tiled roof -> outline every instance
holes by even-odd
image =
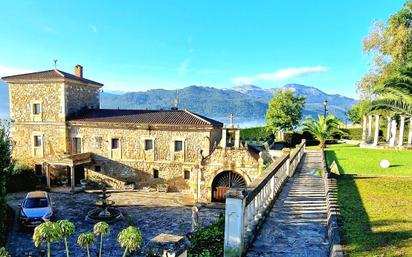
[[[196,114],[186,110],[129,110],[107,109],[92,109],[81,113],[69,119],[73,123],[97,122],[108,123],[148,124],[157,125],[166,125],[199,126],[214,126],[212,127],[224,126],[221,122]]]
[[[28,81],[33,80],[41,80],[58,79],[65,78],[78,81],[85,83],[92,84],[100,86],[103,86],[103,84],[87,79],[75,76],[75,75],[67,73],[66,72],[55,69],[54,70],[50,70],[38,72],[29,73],[17,75],[3,77],[2,79],[6,81],[20,80],[24,80]]]

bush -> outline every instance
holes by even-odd
[[[40,182],[41,178],[35,175],[35,174],[32,168],[27,166],[15,166],[11,174],[8,176],[6,186],[7,184],[7,192],[11,192],[30,191],[35,190],[37,184]]]
[[[247,140],[249,141],[260,140],[267,141],[269,138],[271,134],[267,131],[266,127],[253,127],[255,128],[251,128],[241,129],[240,134],[241,139],[245,141]]]
[[[284,133],[284,140],[286,144],[287,147],[294,147],[299,144],[300,144],[302,139],[302,135],[301,133],[293,132],[288,132]]]
[[[223,216],[215,222],[209,226],[201,229],[197,229],[189,238],[191,242],[191,246],[189,250],[189,256],[197,257],[198,256],[223,256],[224,250],[224,230],[225,220]]]

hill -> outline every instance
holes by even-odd
[[[236,123],[243,123],[249,121],[256,121],[262,125],[267,107],[267,104],[276,90],[276,88],[264,89],[254,85],[246,85],[223,89],[219,89],[212,87],[202,87],[193,85],[179,90],[175,90],[155,89],[141,92],[113,93],[103,92],[101,95],[101,108],[142,109],[169,109],[172,105],[172,103],[178,92],[179,104],[180,109],[187,109],[200,114],[217,119],[224,122],[228,122],[228,116],[231,111],[234,114]],[[330,95],[316,88],[297,84],[288,84],[279,89],[292,89],[295,94],[303,95],[307,98],[304,110],[304,116],[309,115],[315,116],[319,114],[323,114],[323,102],[326,98],[329,103],[329,113],[334,115],[343,120],[345,119],[345,113],[352,105],[356,103],[354,99],[339,95]],[[0,118],[8,117],[8,92],[7,87],[3,81],[0,81]]]

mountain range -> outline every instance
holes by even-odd
[[[254,85],[246,85],[220,89],[212,87],[204,87],[192,85],[178,90],[155,89],[139,92],[127,92],[123,93],[119,92],[101,92],[101,108],[124,109],[170,109],[174,100],[178,97],[178,105],[179,109],[188,109],[192,111],[227,123],[230,111],[234,114],[236,124],[254,121],[258,124],[264,124],[264,116],[269,102],[277,88],[264,89]],[[356,102],[354,99],[336,94],[328,94],[316,88],[298,84],[287,84],[279,89],[291,89],[296,95],[306,96],[306,102],[303,112],[304,117],[310,115],[315,117],[319,114],[323,114],[323,103],[326,98],[328,101],[328,112],[345,121],[345,112],[353,106]],[[0,117],[8,117],[8,91],[3,81],[0,81]]]

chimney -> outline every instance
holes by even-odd
[[[76,65],[75,68],[74,72],[75,76],[82,78],[83,78],[83,67],[80,65]]]

